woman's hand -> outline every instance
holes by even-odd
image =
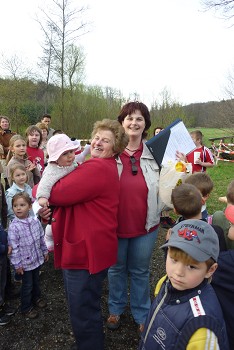
[[[39,208],[38,214],[42,219],[42,220],[45,224],[50,218],[51,213],[51,209],[48,207],[44,207],[40,209]]]

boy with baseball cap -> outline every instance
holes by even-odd
[[[219,252],[219,243],[217,235],[212,227],[206,222],[196,219],[189,219],[181,222],[173,227],[169,241],[160,248],[168,247],[166,266],[167,275],[158,282],[155,293],[156,297],[153,302],[146,321],[139,348],[139,350],[155,350],[159,349],[176,350],[182,349],[213,350],[217,349],[228,350],[229,348],[225,324],[219,302],[213,289],[209,282],[218,265],[217,264]]]

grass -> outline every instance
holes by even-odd
[[[189,132],[196,130],[200,130],[204,136],[203,139],[203,143],[208,147],[210,147],[211,143],[212,142],[208,140],[211,138],[213,138],[227,136],[233,136],[234,134],[234,130],[232,129],[223,129],[209,128],[198,127],[194,128],[188,128]],[[218,139],[217,142],[218,144]]]
[[[226,207],[224,203],[219,202],[218,198],[221,196],[225,196],[228,184],[234,179],[234,162],[219,161],[217,165],[212,168],[207,168],[207,173],[211,176],[214,186],[213,190],[207,202],[208,213],[211,214],[218,210],[222,210]],[[234,131],[231,129],[225,129],[207,128],[197,127],[192,129],[188,129],[189,131],[196,130],[200,130],[203,135],[203,142],[207,147],[211,147],[211,141],[209,141],[209,138],[214,138],[218,137],[222,138],[224,136],[230,136],[234,135]],[[217,139],[216,144],[220,143]]]
[[[234,163],[230,162],[227,162],[219,161],[217,165],[212,168],[207,169],[207,172],[210,176],[214,184],[214,187],[212,192],[207,202],[207,205],[208,213],[211,214],[218,210],[222,210],[225,208],[225,204],[218,201],[219,196],[225,196],[228,184],[234,179],[233,175],[234,173]]]

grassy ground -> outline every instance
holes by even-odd
[[[212,142],[208,140],[211,138],[215,138],[218,137],[222,138],[224,136],[233,136],[234,134],[234,130],[232,129],[225,129],[209,128],[198,127],[194,128],[190,128],[188,129],[189,131],[200,130],[204,136],[203,141],[204,144],[208,147],[210,147],[211,143]]]
[[[225,196],[228,184],[234,179],[234,162],[218,161],[218,163],[215,167],[207,169],[207,172],[211,177],[214,183],[214,188],[207,202],[207,206],[209,214],[211,214],[217,210],[223,210],[226,205],[218,201],[219,196]],[[222,138],[224,136],[230,136],[234,135],[234,130],[230,129],[201,128],[197,127],[189,130],[189,131],[196,130],[200,130],[203,134],[203,144],[210,148],[212,142],[208,140],[211,138],[215,138],[218,137]],[[218,145],[219,140],[215,141]]]
[[[207,169],[207,173],[211,176],[213,183],[214,181],[214,188],[207,202],[207,207],[210,214],[217,210],[222,210],[225,208],[225,204],[222,203],[217,200],[221,196],[225,196],[226,194],[226,190],[228,185],[234,178],[234,163],[230,162],[227,162],[219,161],[217,165],[215,167]]]

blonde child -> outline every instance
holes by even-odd
[[[8,243],[12,248],[12,252],[10,256],[10,260],[18,274],[22,275],[21,300],[21,312],[26,317],[32,319],[38,317],[38,311],[33,307],[36,306],[40,308],[46,307],[46,302],[41,297],[41,292],[39,282],[39,274],[40,268],[45,261],[48,261],[48,251],[44,239],[44,231],[39,221],[36,217],[29,216],[29,213],[32,206],[32,201],[30,197],[27,193],[23,192],[15,195],[12,199],[12,205],[15,217],[9,226],[8,233]]]
[[[7,167],[6,171],[8,180],[11,186],[12,184],[10,176],[10,172],[11,168],[15,166],[17,164],[23,165],[26,169],[27,177],[27,182],[31,188],[40,181],[41,176],[39,171],[36,167],[28,158],[26,151],[26,142],[22,136],[17,134],[13,136],[10,140],[9,145],[9,150],[6,161],[7,165]]]
[[[139,350],[152,350],[169,349],[173,350],[182,349],[203,349],[212,350],[216,349],[229,350],[227,334],[224,320],[221,308],[215,292],[209,282],[212,276],[215,272],[218,266],[217,262],[219,254],[219,245],[218,238],[213,229],[209,224],[201,220],[191,219],[180,222],[172,228],[172,232],[168,242],[162,246],[168,248],[166,264],[166,269],[167,275],[158,282],[155,292],[156,296],[151,306],[143,332]]]
[[[15,164],[10,170],[10,183],[12,183],[11,187],[5,192],[8,209],[8,218],[11,222],[13,220],[15,216],[12,207],[12,199],[14,195],[18,193],[25,192],[29,194],[30,198],[32,198],[32,191],[31,187],[27,184],[27,172],[25,166],[24,166],[20,164]],[[33,215],[33,211],[31,211],[30,214]]]
[[[49,206],[49,199],[51,190],[54,184],[60,179],[68,174],[72,171],[77,167],[77,163],[74,162],[75,158],[75,150],[79,147],[76,145],[74,145],[70,138],[64,134],[57,134],[50,138],[47,144],[48,160],[48,164],[44,171],[42,178],[38,186],[37,191],[36,197],[40,206],[45,207]],[[48,248],[51,252],[53,249],[53,238],[51,229],[51,225],[47,225],[45,235],[45,240]]]

